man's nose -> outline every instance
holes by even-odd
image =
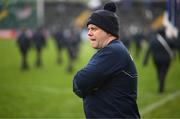
[[[92,34],[91,30],[88,30],[88,36],[92,36]]]

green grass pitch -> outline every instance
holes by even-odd
[[[30,67],[28,71],[20,71],[20,56],[14,40],[1,40],[0,43],[0,118],[67,118],[85,118],[81,99],[74,95],[72,91],[72,80],[75,73],[86,64],[95,51],[90,46],[88,43],[84,42],[81,44],[81,48],[80,55],[75,64],[74,70],[71,74],[66,72],[66,68],[68,61],[68,57],[65,50],[63,50],[63,63],[59,65],[56,62],[56,51],[55,46],[52,40],[48,40],[48,43],[43,53],[43,67],[39,68],[35,68],[35,61],[36,55],[34,49],[31,49],[28,60]],[[135,54],[134,45],[130,50],[130,52],[134,58],[135,64],[136,64],[139,76],[138,81],[138,105],[141,113],[142,118],[180,118],[180,94],[179,96],[180,88],[180,60],[177,56],[172,62],[167,78],[165,88],[165,93],[161,95],[157,93],[157,86],[156,72],[153,65],[152,60],[149,60],[149,64],[145,67],[142,66],[142,60],[144,55],[144,51],[142,52],[140,57],[136,58],[134,54]],[[164,103],[143,114],[144,110],[156,103],[166,100]],[[177,95],[167,100],[169,96],[177,94]],[[145,44],[143,48],[147,48]]]

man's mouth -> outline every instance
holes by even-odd
[[[89,39],[92,41],[96,41],[96,39]]]

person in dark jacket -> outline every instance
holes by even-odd
[[[144,38],[144,37],[143,33],[139,32],[137,33],[134,35],[133,34],[133,39],[135,43],[136,53],[136,58],[139,58],[142,48],[142,42]]]
[[[30,48],[30,40],[27,34],[27,29],[23,28],[20,33],[18,37],[17,38],[17,44],[21,54],[22,58],[21,69],[23,70],[27,70],[29,68],[27,60],[28,52]]]
[[[41,27],[39,28],[38,28],[36,32],[35,32],[33,36],[33,40],[36,50],[37,55],[36,64],[37,68],[38,67],[42,66],[42,51],[43,47],[47,46],[46,45],[46,41],[45,37],[43,33],[43,28]]]
[[[86,66],[82,69],[74,76],[73,83],[73,90],[76,95],[83,99],[84,110],[86,118],[140,118],[138,107],[136,102],[137,96],[137,73],[135,65],[127,49],[123,44],[121,40],[119,40],[119,27],[117,19],[115,3],[112,2],[105,4],[104,9],[95,11],[92,13],[87,22],[88,32],[88,36],[92,47],[98,50],[97,51]]]
[[[55,43],[57,50],[57,63],[60,64],[62,63],[62,51],[65,46],[65,39],[63,33],[64,32],[60,29],[58,29],[53,35]]]
[[[67,72],[71,73],[72,71],[73,73],[74,65],[74,64],[77,58],[78,58],[80,45],[80,40],[81,42],[80,35],[78,29],[77,29],[73,26],[70,28],[65,30],[64,34],[65,34],[66,47],[68,55],[68,61]]]
[[[173,42],[167,38],[165,32],[165,28],[163,27],[159,29],[156,32],[151,34],[149,38],[150,38],[149,45],[149,46],[145,55],[143,63],[144,67],[147,63],[148,59],[150,55],[151,54],[154,62],[157,73],[157,77],[159,86],[158,92],[161,93],[165,92],[164,91],[165,80],[170,66],[171,61],[173,57],[173,52],[171,48],[173,47]]]

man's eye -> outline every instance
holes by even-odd
[[[94,27],[87,28],[88,31],[92,30],[90,31],[96,31],[98,29]]]
[[[98,29],[96,28],[91,28],[91,30],[95,31],[96,30]]]

